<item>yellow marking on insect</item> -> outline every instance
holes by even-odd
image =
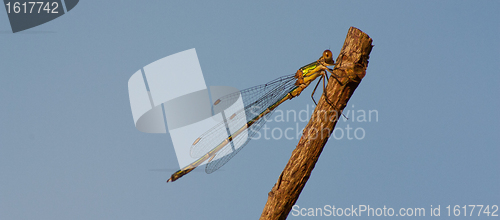
[[[236,115],[236,113],[232,114],[234,115],[231,115],[230,120],[232,120]]]
[[[192,145],[196,145],[201,139],[200,137],[196,139]]]
[[[222,101],[219,99],[215,101],[214,105],[216,105],[220,103]]]
[[[217,154],[213,154],[209,159],[207,163],[211,162],[216,155]]]

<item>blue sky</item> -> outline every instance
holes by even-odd
[[[269,192],[286,164],[298,140],[254,140],[218,172],[208,175],[201,168],[171,184],[164,183],[178,167],[170,135],[141,133],[134,127],[127,90],[128,78],[139,69],[161,58],[192,48],[196,49],[207,86],[230,86],[242,89],[261,84],[287,74],[316,59],[328,48],[337,56],[350,26],[358,27],[374,40],[367,74],[353,95],[346,110],[375,110],[379,112],[378,122],[340,121],[337,128],[362,128],[366,135],[362,140],[332,139],[328,142],[309,180],[296,204],[301,208],[332,206],[343,207],[359,206],[403,208],[425,208],[428,217],[430,206],[441,206],[441,215],[445,215],[447,205],[500,205],[499,145],[500,121],[499,111],[500,59],[498,1],[316,1],[312,2],[266,1],[211,2],[135,1],[80,1],[72,11],[50,22],[16,34],[11,33],[6,11],[0,10],[0,98],[1,104],[0,143],[0,219],[255,219],[260,216]],[[308,88],[301,96],[283,104],[279,109],[301,111],[314,104],[309,96],[313,88]],[[305,122],[268,122],[267,127],[285,129],[305,126]],[[307,217],[289,215],[289,219],[307,219]]]

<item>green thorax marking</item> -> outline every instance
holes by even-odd
[[[301,71],[302,69],[303,75],[304,76],[306,76],[310,71],[315,69],[318,65],[318,63],[319,62],[315,61],[300,68]]]

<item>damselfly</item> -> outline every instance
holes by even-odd
[[[331,72],[332,76],[337,77],[329,67],[335,65],[331,50],[325,50],[320,58],[316,61],[302,67],[294,74],[284,76],[265,84],[249,88],[236,93],[230,94],[216,100],[212,106],[220,108],[226,108],[240,98],[244,101],[244,107],[237,111],[226,120],[221,122],[206,132],[196,139],[191,147],[191,156],[198,159],[173,174],[167,182],[171,182],[176,180],[190,172],[203,163],[207,162],[205,169],[206,173],[212,173],[221,167],[237,154],[259,130],[266,121],[264,117],[269,117],[276,108],[282,103],[299,95],[311,82],[320,76],[320,79],[316,85],[311,96],[314,100],[313,96],[320,82],[323,81],[323,88],[328,78],[327,72]],[[228,124],[229,124],[243,121],[243,125],[231,133],[227,133],[227,136],[215,135],[226,131]]]

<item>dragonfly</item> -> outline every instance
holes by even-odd
[[[267,83],[226,95],[216,100],[213,105],[214,108],[223,109],[227,108],[240,98],[244,101],[244,107],[238,110],[228,118],[222,121],[204,133],[193,142],[190,151],[191,157],[198,159],[177,171],[171,175],[167,182],[172,182],[189,173],[202,164],[206,162],[205,172],[209,174],[214,172],[224,165],[238,153],[251,139],[259,130],[278,106],[284,102],[300,95],[302,91],[310,85],[315,79],[320,78],[315,87],[311,96],[315,103],[314,94],[320,82],[323,81],[323,86],[325,89],[325,83],[328,79],[328,72],[338,80],[338,76],[328,67],[337,65],[332,57],[332,52],[329,50],[325,50],[319,59],[298,69],[296,73],[283,76]],[[232,124],[243,125],[231,133],[226,128]],[[217,135],[225,132],[228,135]]]

